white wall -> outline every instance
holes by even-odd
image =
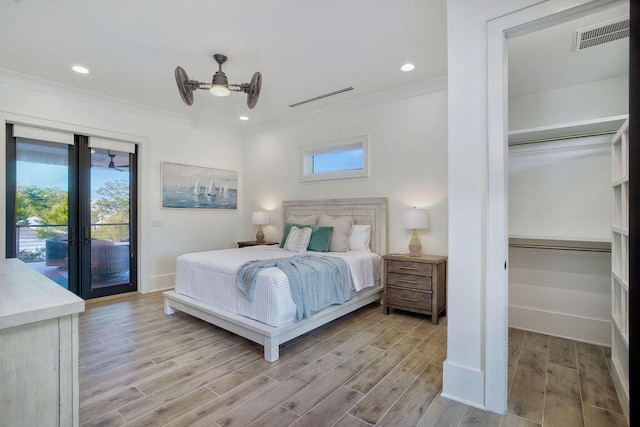
[[[605,346],[611,346],[611,260],[611,253],[523,248],[509,248],[509,325],[518,328]]]
[[[614,78],[568,87],[550,91],[509,98],[509,130],[527,129],[575,122],[627,114],[628,110],[628,76]]]
[[[183,211],[161,209],[160,189],[161,185],[160,164],[165,161],[240,171],[242,177],[242,143],[240,132],[222,127],[214,129],[197,123],[191,123],[171,115],[132,104],[0,70],[0,123],[20,122],[132,141],[139,144],[139,232],[140,236],[139,261],[139,289],[144,292],[173,287],[176,256],[185,252],[234,246],[239,236],[238,232],[242,209],[218,211]],[[5,189],[5,142],[3,137],[0,152],[0,182]],[[4,248],[5,230],[5,209],[1,209],[0,236]],[[151,227],[151,220],[161,220],[161,227]],[[4,207],[5,199],[4,189],[0,197]]]
[[[407,252],[411,233],[401,227],[401,210],[414,206],[429,209],[431,229],[419,231],[424,253],[447,255],[447,140],[446,117],[447,93],[441,79],[434,81],[432,91],[406,98],[338,112],[301,117],[283,127],[260,127],[245,136],[244,173],[244,188],[243,201],[249,210],[265,209],[272,212],[272,223],[264,228],[266,240],[280,241],[282,231],[281,204],[282,200],[359,197],[389,197],[389,252]],[[365,134],[369,136],[369,177],[300,183],[300,147],[325,142],[338,140]],[[243,225],[244,238],[250,239],[255,233],[255,229],[247,218]]]
[[[509,235],[515,237],[546,238],[578,240],[610,241],[611,236],[611,163],[610,134],[562,141],[553,141],[509,147]]]

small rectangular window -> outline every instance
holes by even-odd
[[[301,181],[309,181],[363,177],[368,176],[368,167],[367,136],[361,136],[359,137],[308,146],[301,148]]]
[[[320,173],[353,170],[361,170],[363,167],[363,149],[361,148],[318,154],[313,155],[313,174]]]

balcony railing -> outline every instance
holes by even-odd
[[[67,233],[68,228],[68,224],[29,224],[25,225],[16,225],[16,253],[20,259],[26,262],[39,262],[45,260],[46,246],[46,240],[51,238],[57,235]],[[92,233],[103,227],[117,227],[124,228],[124,230],[116,230],[112,233],[106,232],[104,236],[100,236],[101,239],[119,241],[123,238],[114,238],[115,235],[123,235],[128,236],[128,231],[129,223],[111,223],[109,224],[91,224]]]

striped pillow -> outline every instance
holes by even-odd
[[[311,238],[312,230],[310,227],[299,228],[295,226],[292,226],[287,237],[284,247],[284,249],[295,252],[306,252]]]

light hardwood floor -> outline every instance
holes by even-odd
[[[396,426],[509,426],[562,425],[609,426],[626,425],[610,381],[605,353],[602,348],[515,330],[510,330],[509,413],[499,416],[441,398],[442,363],[446,357],[446,317],[433,326],[429,317],[396,311],[385,317],[381,306],[372,304],[289,343],[280,351],[280,360],[272,364],[263,360],[262,347],[178,311],[173,317],[163,315],[161,293],[142,295],[135,293],[112,299],[88,303],[80,319],[80,420],[82,425],[183,426]]]

